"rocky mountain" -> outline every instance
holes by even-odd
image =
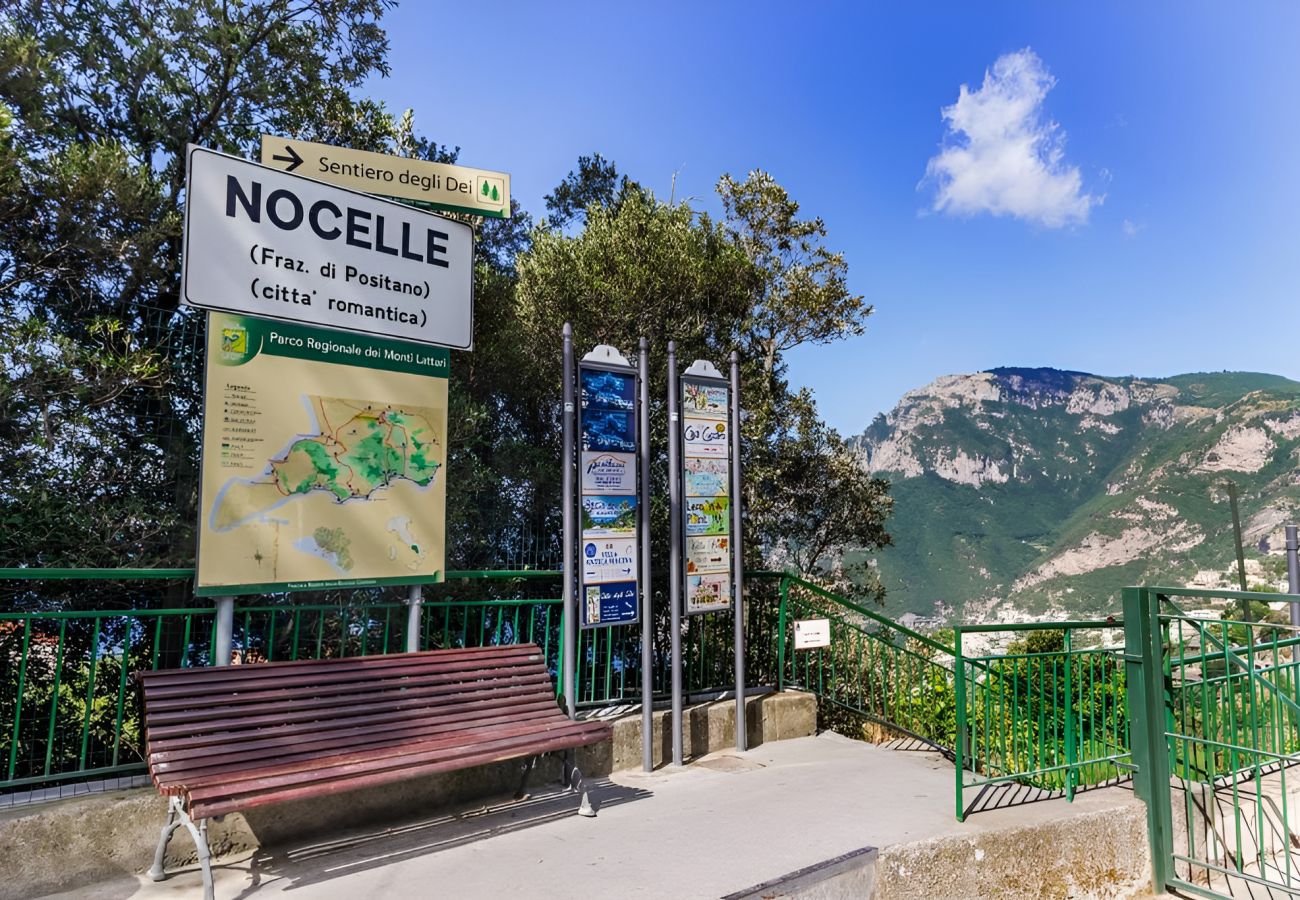
[[[1118,610],[1120,588],[1134,583],[1227,584],[1235,553],[1226,481],[1236,484],[1253,582],[1275,583],[1281,574],[1281,526],[1300,516],[1300,383],[1272,375],[1249,373],[1199,373],[1160,379],[1116,378],[1050,369],[1007,368],[945,377],[905,395],[890,413],[878,417],[853,444],[865,468],[891,480],[896,512],[889,526],[896,543],[877,557],[890,611],[971,621],[1050,614],[1084,615]]]

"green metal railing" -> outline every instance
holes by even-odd
[[[40,609],[0,614],[0,791],[142,772],[139,697],[129,674],[140,670],[209,665],[216,656],[213,608],[179,608],[76,611]],[[375,591],[341,592],[333,603],[259,602],[235,607],[232,647],[225,651],[233,663],[382,654],[406,649],[407,603],[380,599]],[[534,641],[546,651],[553,664],[559,655],[561,607],[558,572],[448,572],[448,583],[430,587],[421,612],[421,648],[482,645]],[[54,580],[102,581],[189,580],[191,570],[8,570],[0,570],[0,581],[35,582]],[[580,667],[579,678],[586,681],[590,674]]]
[[[0,791],[142,773],[139,700],[130,674],[138,670],[209,665],[216,656],[213,608],[166,608],[81,611],[40,609],[0,613]],[[559,670],[563,638],[560,572],[500,570],[449,572],[443,584],[425,586],[419,646],[424,649],[532,642],[543,648],[560,696],[564,689]],[[409,608],[390,591],[340,591],[330,603],[258,601],[235,607],[231,661],[237,663],[380,654],[405,650]],[[576,699],[581,708],[640,703],[641,666],[639,625],[581,631],[577,650]],[[708,695],[733,688],[733,630],[729,616],[691,616],[683,634],[684,688],[689,695]],[[751,685],[774,684],[776,674],[777,591],[761,581],[752,589],[746,622],[747,662]],[[27,600],[38,600],[40,581],[188,581],[192,570],[72,570],[0,569],[0,583],[27,583]],[[653,681],[656,699],[669,696],[668,647],[655,647]]]
[[[995,786],[1017,784],[1063,794],[1069,801],[1080,788],[1117,783],[1130,777],[1132,761],[1128,732],[1125,679],[1120,649],[1105,643],[1119,622],[1104,621],[958,626],[955,630],[957,734],[961,736],[956,748],[956,815],[960,822]],[[973,635],[1000,632],[1022,635],[1013,652],[973,654],[964,651]],[[976,796],[969,807],[964,800],[972,791]]]
[[[951,645],[906,628],[880,614],[792,574],[769,573],[780,580],[779,634],[779,686],[804,688],[819,696],[823,718],[829,708],[839,708],[934,747],[955,760],[955,816],[962,821],[994,786],[1015,784],[1058,793],[1071,800],[1078,789],[1126,780],[1131,769],[1124,673],[1118,648],[1104,646],[1104,635],[1123,626],[1113,620],[956,627]],[[795,652],[788,625],[795,618],[828,618],[832,623],[830,648]],[[1010,632],[1049,645],[1044,649],[1007,652],[968,653],[972,634]]]
[[[898,732],[950,751],[955,730],[955,710],[952,686],[952,648],[793,574],[776,573],[780,583],[778,663],[780,687],[798,687],[816,693],[823,705],[830,704]],[[791,623],[799,618],[827,618],[832,622],[830,648],[795,651]]]
[[[1126,657],[1130,671],[1134,753],[1139,764],[1138,793],[1147,802],[1154,885],[1211,897],[1300,894],[1300,838],[1293,766],[1300,762],[1300,635],[1292,626],[1233,618],[1210,619],[1184,611],[1185,597],[1249,603],[1276,601],[1279,595],[1156,587],[1125,590]]]

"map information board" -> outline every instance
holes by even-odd
[[[216,312],[209,313],[204,406],[202,485],[196,594],[209,596],[361,586],[428,583],[439,580],[445,564],[446,447],[449,358],[448,350],[332,330]]]

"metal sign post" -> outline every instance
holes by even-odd
[[[421,641],[422,606],[423,604],[422,585],[416,584],[410,586],[408,594],[408,619],[406,641],[406,652],[419,652]]]
[[[638,368],[640,413],[639,417],[641,441],[640,452],[640,468],[641,590],[642,595],[641,628],[642,656],[641,660],[643,769],[649,773],[653,768],[653,659],[650,521],[650,477],[648,354],[648,341],[644,337],[639,340]]]
[[[211,664],[215,666],[225,666],[230,664],[233,639],[234,596],[220,596],[215,598],[214,647],[214,657]]]
[[[575,547],[576,543],[574,474],[574,437],[576,409],[574,395],[574,358],[572,340],[572,326],[566,322],[563,327],[563,392],[562,431],[563,435],[562,468],[563,573],[562,654],[560,679],[568,716],[572,719],[576,718],[575,662],[576,624],[575,579]]]
[[[730,359],[731,480],[731,536],[734,615],[734,651],[736,706],[735,712],[736,732],[736,750],[743,751],[747,750],[747,740],[745,698],[746,681],[745,672],[744,597],[742,521],[742,492],[740,429],[740,386],[738,353],[732,351]]]
[[[682,514],[679,451],[681,436],[679,405],[679,389],[676,361],[676,346],[674,340],[668,343],[668,453],[670,496],[670,527],[671,539],[670,562],[671,716],[673,765],[680,766],[683,762],[683,721],[681,635],[682,586],[681,563],[683,523]]]

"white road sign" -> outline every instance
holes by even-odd
[[[811,619],[809,620],[795,620],[794,625],[794,642],[796,650],[812,649],[830,646],[830,619]]]
[[[472,346],[472,230],[468,225],[418,209],[280,171],[193,145],[189,146],[182,299],[191,306],[346,330],[459,349]]]
[[[509,174],[457,165],[437,163],[263,134],[260,161],[268,166],[368,193],[423,202],[441,209],[495,218],[507,218],[511,215]]]

